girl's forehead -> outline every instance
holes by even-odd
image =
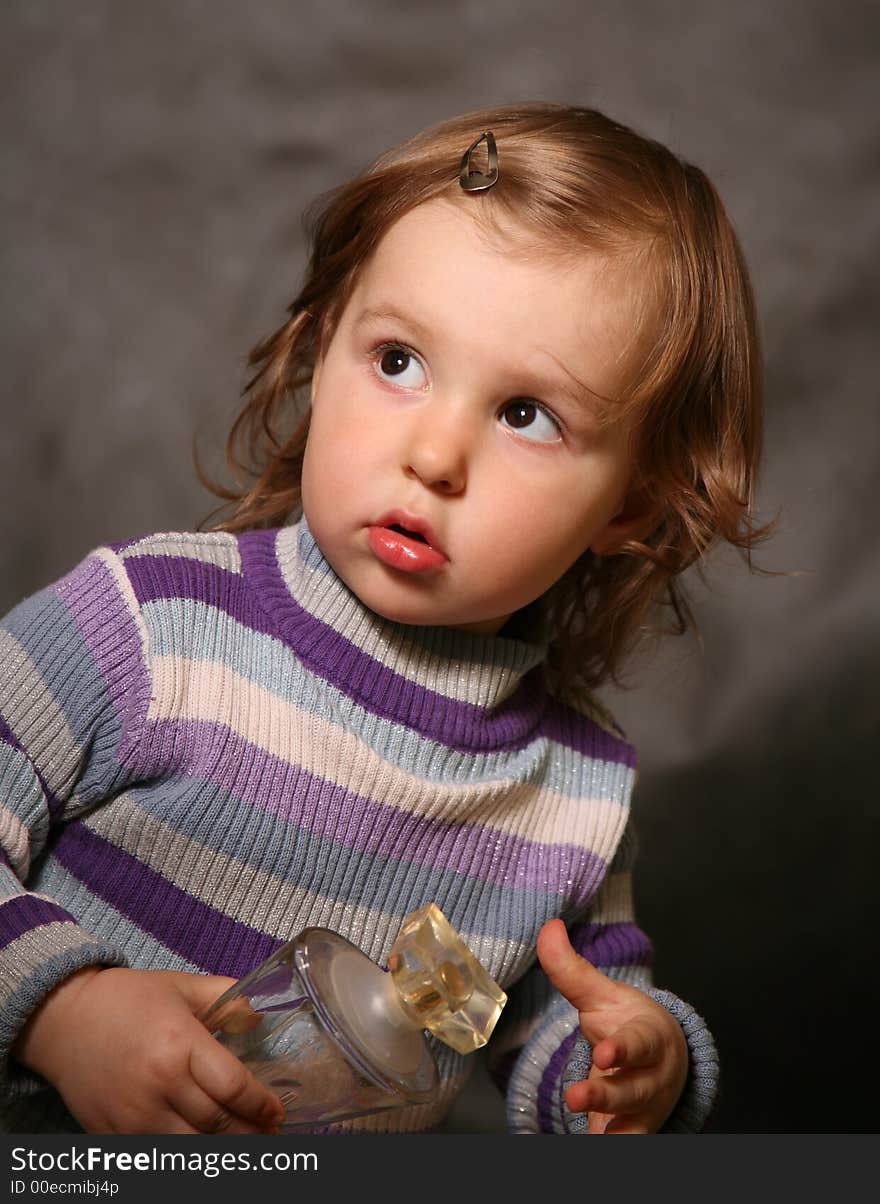
[[[407,320],[414,330],[461,337],[462,343],[480,344],[486,349],[499,345],[526,355],[540,347],[570,363],[621,369],[628,362],[644,334],[646,289],[644,275],[631,256],[612,255],[592,248],[552,245],[522,224],[479,217],[468,211],[473,198],[463,196],[461,204],[440,197],[410,210],[390,227],[360,274],[349,304],[352,319],[388,316]]]
[[[519,286],[516,294],[526,306],[534,300],[532,290],[545,283],[563,293],[581,289],[594,300],[600,291],[609,305],[627,304],[635,290],[644,296],[649,270],[639,242],[617,247],[614,251],[588,245],[574,236],[567,241],[521,222],[498,210],[474,209],[474,198],[463,195],[460,199],[436,198],[413,208],[391,225],[360,273],[363,284],[381,283],[417,291],[420,285],[437,287],[448,279],[451,291],[464,302],[469,296],[486,296],[499,291],[494,285],[503,281],[505,286]]]
[[[435,256],[438,239],[447,250],[486,256],[498,255],[506,258],[545,264],[576,264],[581,256],[560,240],[539,234],[538,230],[514,219],[497,208],[488,208],[487,202],[464,195],[460,198],[438,197],[418,205],[397,219],[385,233],[378,248],[394,255],[404,247],[416,252],[421,249],[426,255]]]

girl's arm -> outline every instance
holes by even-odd
[[[5,1093],[21,1094],[42,1084],[10,1058],[10,1050],[29,1017],[53,987],[87,966],[125,964],[124,951],[83,929],[61,900],[27,888],[60,825],[75,825],[78,818],[131,780],[134,751],[151,692],[142,627],[117,558],[108,548],[94,553],[60,581],[22,602],[0,622],[0,971],[0,1082]],[[69,845],[67,882],[75,883],[76,841]]]
[[[261,1132],[278,1124],[283,1113],[278,1099],[208,1033],[197,1017],[233,980],[198,974],[124,968],[124,950],[91,934],[71,913],[89,905],[78,898],[77,868],[90,854],[79,838],[78,825],[84,816],[151,772],[141,755],[141,741],[152,690],[147,636],[138,601],[119,555],[101,548],[64,579],[22,603],[0,625],[0,1100],[9,1101],[52,1083],[84,1129],[101,1132]],[[52,895],[31,890],[35,869],[50,850],[53,858]]]

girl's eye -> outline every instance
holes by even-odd
[[[557,442],[561,437],[561,431],[556,421],[539,404],[526,400],[517,400],[508,404],[502,412],[501,418],[504,424],[521,436],[536,442],[547,443]]]
[[[421,388],[427,381],[426,375],[420,363],[414,355],[404,347],[396,345],[391,345],[378,349],[380,355],[375,367],[380,379],[390,381],[405,388]]]

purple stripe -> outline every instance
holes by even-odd
[[[16,751],[21,752],[28,756],[15,734],[9,726],[2,715],[0,715],[0,738],[13,747]]]
[[[65,910],[55,903],[30,895],[20,895],[10,899],[0,907],[0,948],[4,948],[23,935],[45,925],[62,921],[75,923],[74,918]]]
[[[238,622],[260,633],[277,636],[277,631],[268,614],[254,603],[240,575],[211,563],[200,562],[189,557],[151,554],[146,549],[144,554],[128,556],[124,562],[135,594],[140,604],[173,599],[188,599],[200,602],[225,612]]]
[[[565,1038],[550,1059],[540,1081],[537,1096],[538,1126],[540,1133],[555,1133],[553,1123],[554,1112],[562,1106],[562,1090],[563,1074],[571,1052],[579,1035],[579,1029],[575,1029],[569,1036]]]
[[[593,720],[555,700],[550,701],[542,726],[542,733],[554,742],[573,749],[582,755],[598,760],[620,764],[632,769],[636,767],[637,757],[635,748],[625,740],[602,728]]]
[[[300,829],[344,844],[345,848],[380,855],[390,847],[407,850],[409,863],[426,864],[434,871],[447,870],[459,873],[467,865],[467,875],[489,882],[558,893],[558,883],[573,883],[566,895],[567,906],[581,906],[590,900],[606,869],[603,859],[582,845],[537,843],[490,829],[480,823],[450,822],[418,816],[355,793],[275,757],[221,725],[205,722],[164,720],[150,724],[150,733],[166,749],[183,746],[194,750],[186,768],[247,803],[296,824]]]
[[[57,590],[82,634],[118,713],[123,729],[135,726],[129,721],[142,719],[146,713],[151,692],[151,683],[144,657],[139,629],[121,594],[119,585],[110,569],[101,559],[92,556],[57,585]],[[121,745],[117,755],[122,758],[127,750]]]
[[[55,854],[60,863],[95,895],[104,900],[168,948],[207,972],[241,978],[279,948],[282,942],[231,918],[194,898],[129,854],[106,841],[78,822],[67,827],[55,847]]]
[[[551,704],[543,685],[540,666],[525,674],[514,693],[491,711],[453,699],[421,686],[381,664],[304,609],[291,596],[278,565],[275,551],[276,531],[250,531],[238,539],[245,573],[253,580],[260,595],[266,598],[278,634],[295,649],[303,664],[374,713],[408,727],[433,740],[460,751],[486,751],[519,748],[544,732],[542,721],[546,717],[551,737],[583,754],[629,765],[634,764],[634,750],[625,742],[598,727],[595,723],[559,704]]]
[[[570,939],[573,948],[594,965],[600,967],[609,967],[639,965],[650,966],[653,960],[653,948],[647,935],[632,921],[608,924],[591,923],[572,928]]]
[[[54,817],[62,808],[63,804],[48,786],[41,772],[29,755],[3,717],[0,714],[0,740],[4,741],[27,759],[39,783],[44,796],[47,802],[50,817]]]

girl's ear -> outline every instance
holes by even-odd
[[[650,495],[646,490],[634,487],[627,494],[620,510],[594,539],[589,549],[599,556],[613,555],[629,540],[644,540],[658,525],[661,515],[661,505],[657,498]]]

